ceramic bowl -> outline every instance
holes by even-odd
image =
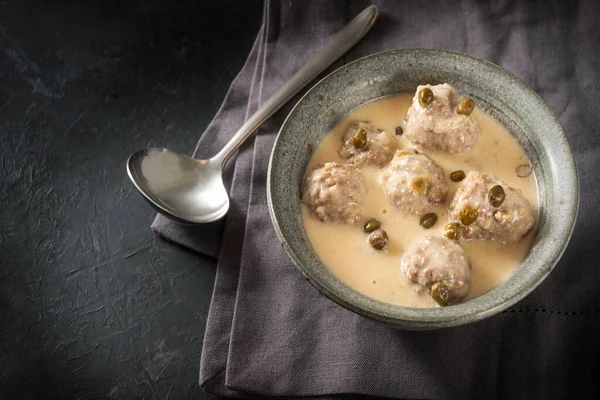
[[[514,75],[488,61],[454,51],[427,49],[402,49],[373,54],[341,67],[323,79],[307,92],[293,109],[282,126],[271,154],[268,173],[268,199],[272,222],[285,250],[304,277],[324,295],[344,307],[361,315],[405,329],[423,330],[459,325],[486,318],[511,306],[531,292],[551,272],[566,248],[574,226],[578,204],[578,180],[573,155],[562,127],[550,109],[534,91]],[[503,283],[481,296],[457,305],[432,308],[409,308],[379,301],[359,293],[338,279],[323,265],[309,243],[300,215],[301,183],[311,154],[305,150],[309,144],[314,148],[343,117],[359,106],[372,100],[397,93],[412,92],[422,83],[437,84],[446,82],[454,86],[463,94],[474,98],[477,105],[498,119],[514,134],[530,158],[539,187],[539,221],[533,246],[521,265]]]

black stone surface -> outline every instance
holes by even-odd
[[[262,4],[259,0],[203,2],[187,0],[78,1],[8,0],[0,4],[0,399],[91,399],[150,398],[165,399],[212,398],[197,386],[199,357],[215,271],[215,261],[162,241],[148,229],[155,214],[130,184],[124,165],[129,153],[153,144],[188,153],[218,108],[232,79],[241,67],[259,28]]]

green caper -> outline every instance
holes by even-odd
[[[504,190],[502,186],[500,185],[494,185],[490,190],[488,194],[488,200],[490,204],[494,207],[500,207],[503,203],[505,199],[506,195]]]
[[[380,222],[375,219],[370,219],[364,224],[363,228],[364,232],[369,233],[370,233],[380,228]]]
[[[430,213],[423,215],[420,219],[420,224],[423,228],[428,229],[429,229],[434,226],[438,219],[437,215],[434,213]]]
[[[423,88],[419,93],[418,97],[421,107],[426,108],[432,103],[434,99],[434,95],[431,89],[429,88]]]
[[[363,127],[359,127],[352,137],[352,142],[355,148],[360,149],[364,148],[367,144],[368,139],[367,138],[367,131]]]
[[[386,231],[381,229],[377,229],[371,234],[368,239],[369,243],[374,249],[378,250],[382,250],[387,249],[389,240]]]
[[[399,136],[403,134],[403,128],[400,126],[399,126],[395,128],[395,134]]]
[[[462,181],[465,177],[465,175],[464,171],[460,170],[459,170],[452,172],[450,175],[450,179],[454,182],[458,182]]]
[[[470,225],[471,224],[477,220],[478,216],[478,212],[476,209],[466,206],[460,211],[460,215],[461,223],[466,226]]]
[[[430,293],[433,300],[437,302],[441,306],[447,306],[449,302],[449,294],[448,287],[442,282],[438,281],[432,285]]]
[[[457,113],[463,115],[469,116],[474,111],[475,107],[475,103],[472,99],[468,98],[464,98],[459,101],[459,102],[457,106]]]
[[[460,234],[463,228],[462,225],[456,222],[454,222],[447,224],[444,228],[444,236],[450,239],[454,240],[458,240],[460,236]]]
[[[430,179],[426,177],[420,176],[415,178],[414,178],[411,183],[411,187],[413,191],[417,193],[422,195],[426,195],[429,191],[431,187],[432,183]]]

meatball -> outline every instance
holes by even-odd
[[[337,154],[343,159],[346,159],[359,166],[366,165],[376,165],[382,167],[390,161],[398,147],[397,139],[388,132],[375,128],[370,122],[360,122],[350,124],[345,133],[342,139],[343,143]],[[366,141],[356,143],[355,135],[360,129],[364,130],[363,136],[366,134]],[[357,147],[357,143],[359,146],[364,143],[363,147]]]
[[[447,83],[440,85],[423,85],[418,87],[407,115],[404,137],[412,143],[430,150],[441,150],[453,154],[461,153],[473,147],[476,143],[480,134],[480,128],[469,113],[473,110],[465,110],[464,104],[460,104],[461,100],[453,87]],[[419,99],[421,90],[429,88],[433,93],[433,100],[429,99],[430,104],[421,104],[424,99]],[[475,104],[468,100],[471,106]]]
[[[523,237],[534,225],[535,220],[531,205],[522,195],[520,190],[514,189],[495,177],[484,174],[473,170],[467,176],[457,191],[451,203],[450,219],[467,225],[463,231],[463,237],[467,239],[478,239],[496,241],[506,244],[518,243]],[[492,188],[499,189],[504,198],[490,198],[490,192]],[[502,190],[494,187],[501,186]]]
[[[431,207],[439,205],[445,201],[448,191],[448,186],[442,169],[426,156],[417,153],[415,149],[396,151],[393,159],[384,170],[382,176],[382,183],[384,192],[389,201],[401,211],[405,213],[419,215],[424,213]]]
[[[361,221],[361,206],[366,196],[367,190],[359,171],[356,166],[349,164],[343,164],[335,162],[329,162],[322,165],[317,165],[306,178],[304,183],[302,200],[316,217],[322,221],[327,222],[332,221],[353,224]]]
[[[413,245],[406,250],[401,260],[401,269],[409,281],[419,284],[421,288],[430,291],[432,286],[437,282],[445,284],[448,290],[448,303],[455,303],[463,299],[468,292],[471,281],[471,264],[470,257],[462,247],[454,241],[441,237],[428,236],[422,241]]]

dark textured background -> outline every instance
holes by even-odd
[[[136,192],[125,174],[125,160],[132,151],[152,144],[189,153],[219,106],[229,84],[242,65],[260,26],[261,2],[224,0],[214,2],[153,0],[66,1],[0,0],[0,293],[0,398],[66,398],[81,399],[138,397],[168,399],[213,397],[203,393],[197,384],[199,357],[215,271],[215,261],[162,241],[148,229],[154,214]]]

